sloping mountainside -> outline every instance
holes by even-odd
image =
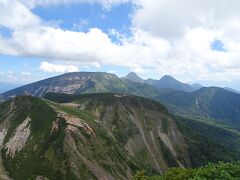
[[[233,126],[239,129],[240,127],[240,95],[220,88],[214,87],[207,88],[201,88],[200,90],[190,93],[179,91],[178,92],[174,91],[166,91],[160,95],[156,99],[161,102],[162,102],[167,106],[169,110],[175,113],[188,116],[198,116],[210,118],[213,118],[219,121]]]
[[[46,94],[48,98],[59,102],[59,103],[28,96],[17,97],[0,105],[0,146],[1,150],[0,167],[0,171],[1,179],[15,179],[19,180],[32,179],[92,179],[130,179],[138,170],[145,170],[149,176],[166,171],[170,167],[192,167],[206,164],[206,161],[217,161],[221,160],[232,161],[239,159],[238,144],[231,146],[235,141],[240,143],[238,134],[219,128],[207,125],[203,126],[205,131],[194,127],[194,123],[190,123],[188,119],[181,120],[174,117],[160,104],[154,101],[144,98],[120,94],[98,94],[77,96],[71,95]],[[216,138],[224,135],[225,139]],[[207,136],[204,136],[206,130],[208,132]]]
[[[15,96],[22,95],[30,95],[38,97],[43,97],[47,92],[51,92],[73,94],[97,93],[115,92],[120,93],[125,93],[148,97],[152,98],[158,95],[158,90],[155,88],[147,84],[138,83],[127,80],[122,79],[113,74],[97,72],[77,72],[75,73],[69,73],[51,78],[23,86],[4,93],[1,95],[3,99],[8,99]]]
[[[151,141],[152,131],[154,136],[157,130],[151,130],[159,127],[155,124],[160,122],[160,138],[164,142],[165,137],[161,137],[162,132],[167,134],[166,141],[168,136],[172,137],[171,132],[175,138],[178,131],[184,139],[180,144],[186,143],[187,148],[187,152],[184,156],[188,163],[185,166],[197,167],[205,164],[210,161],[215,163],[219,160],[231,161],[235,160],[239,156],[237,151],[240,147],[240,138],[239,134],[231,131],[191,119],[174,116],[168,113],[162,105],[154,101],[143,98],[125,95],[111,94],[80,95],[72,95],[49,93],[47,93],[46,98],[59,103],[72,106],[77,104],[77,108],[80,109],[84,108],[86,110],[93,113],[101,119],[106,121],[105,125],[110,129],[113,136],[123,137],[127,138],[130,136],[122,135],[118,135],[118,133],[122,134],[127,132],[124,128],[130,128],[130,125],[126,124],[128,121],[132,122],[128,115],[133,114],[137,121],[142,120],[140,123],[146,137],[147,142],[150,141],[149,144],[155,144]],[[160,150],[165,153],[172,149],[170,145]],[[163,156],[171,162],[173,157],[169,156],[168,153]],[[125,113],[121,110],[123,105],[130,113]],[[116,125],[115,119],[121,119]],[[183,156],[182,152],[177,152],[178,155]],[[127,114],[126,118],[123,118],[123,114]],[[162,114],[168,115],[163,118]],[[169,128],[174,125],[174,129]],[[119,139],[119,141],[124,142],[124,140]],[[122,130],[116,130],[122,127]],[[172,142],[170,137],[168,141]],[[159,139],[158,135],[155,136]],[[134,129],[134,126],[130,129]],[[113,107],[115,108],[108,108]]]

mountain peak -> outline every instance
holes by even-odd
[[[134,72],[130,72],[126,75],[129,76],[133,76],[131,75],[135,76],[139,76]]]
[[[165,75],[163,76],[162,76],[161,80],[170,80],[179,81],[177,80],[171,76],[169,75]]]
[[[127,74],[124,78],[125,79],[127,79],[131,81],[144,83],[144,80],[138,76],[135,72],[131,72]]]

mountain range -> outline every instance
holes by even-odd
[[[197,116],[216,119],[216,121],[224,123],[238,129],[240,128],[240,95],[226,90],[221,88],[215,87],[210,87],[206,88],[201,88],[200,90],[192,92],[175,91],[171,90],[167,91],[154,98],[157,100],[165,104],[172,113],[188,116]]]
[[[197,90],[203,87],[203,86],[199,84],[195,84],[191,85],[189,84],[183,83],[168,75],[163,76],[161,79],[157,80],[149,78],[150,79],[145,80],[139,77],[136,73],[132,72],[131,72],[126,76],[123,78],[134,82],[145,83],[153,86],[160,89],[171,89],[183,91],[190,92]]]
[[[47,93],[44,99],[28,96],[16,97],[0,105],[0,129],[1,137],[0,146],[1,150],[0,167],[1,180],[10,178],[19,180],[32,179],[101,179],[130,179],[138,170],[144,170],[149,176],[165,172],[170,167],[199,167],[210,162],[239,160],[240,135],[232,131],[186,118],[175,116],[168,112],[164,106],[155,101],[141,97],[117,93],[109,94],[94,94],[78,95]]]
[[[21,180],[32,179],[130,179],[139,171],[144,170],[149,176],[162,174],[172,167],[196,168],[204,166],[210,162],[215,163],[219,161],[225,161],[232,162],[240,160],[240,120],[240,94],[219,87],[200,87],[200,85],[188,85],[180,82],[169,76],[165,76],[159,80],[143,81],[133,73],[124,78],[120,78],[113,74],[96,72],[77,72],[65,74],[19,87],[1,94],[0,96],[5,102],[0,103],[0,179],[17,179]],[[194,86],[197,90],[195,91],[183,88]]]
[[[0,95],[1,98],[5,100],[15,96],[24,95],[30,95],[38,97],[44,97],[49,92],[73,94],[111,93],[123,93],[146,97],[161,102],[167,107],[170,112],[184,116],[190,117],[191,116],[198,116],[214,122],[226,124],[235,128],[240,128],[239,118],[240,104],[239,99],[240,95],[222,88],[212,87],[208,87],[200,88],[200,85],[194,85],[200,89],[193,91],[184,91],[178,90],[188,87],[194,87],[178,81],[169,76],[165,76],[158,81],[155,85],[151,85],[142,81],[135,73],[130,73],[126,78],[120,78],[113,74],[97,72],[78,72],[74,73],[69,73],[47,79],[20,87],[6,92]],[[156,87],[156,84],[161,84],[162,88]]]

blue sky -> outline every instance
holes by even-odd
[[[130,18],[133,7],[132,7],[131,3],[122,4],[117,6],[110,9],[104,9],[101,5],[97,4],[91,4],[85,3],[83,4],[58,5],[56,6],[46,6],[44,7],[40,6],[33,9],[32,8],[32,12],[38,16],[43,20],[53,25],[65,30],[76,31],[80,31],[87,32],[91,28],[100,28],[103,32],[108,33],[110,29],[116,29],[120,32],[129,35],[130,33],[130,28],[131,20]],[[19,83],[18,81],[23,84],[52,76],[61,74],[61,72],[50,73],[39,70],[39,66],[44,59],[35,57],[27,57],[15,56],[0,54],[0,72],[7,74],[10,72],[15,74],[19,74],[27,72],[31,73],[32,77],[23,79],[14,78],[11,83]],[[78,67],[82,71],[98,71],[114,73],[118,74],[120,76],[124,76],[129,72],[129,68],[123,68],[116,66],[106,66],[108,65],[97,68],[95,67]],[[0,34],[6,38],[11,36],[11,32],[8,28],[0,27]],[[8,81],[10,79],[2,77],[0,80],[4,81]],[[117,40],[115,38],[110,36],[113,42]]]
[[[193,83],[197,82],[207,86],[229,86],[236,89],[240,89],[240,32],[240,12],[238,0],[229,1],[225,0],[221,3],[205,0],[194,3],[187,0],[178,1],[174,0],[170,2],[165,0],[97,0],[33,0],[29,1],[17,0],[10,1],[4,0],[0,5],[1,12],[0,17],[0,81],[24,84],[71,71],[101,71],[114,73],[120,76],[124,76],[131,71],[138,73],[143,78],[153,78],[157,79],[166,74],[170,75],[184,82]]]

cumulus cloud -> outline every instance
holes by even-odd
[[[0,19],[0,26],[6,27],[12,30],[19,30],[27,28],[30,28],[39,25],[41,22],[40,18],[32,13],[25,5],[20,2],[16,0],[11,1],[7,0],[1,0],[0,5],[1,12]]]
[[[77,71],[78,65],[99,67],[103,65],[115,65],[129,68],[136,72],[144,73],[154,71],[160,75],[169,74],[181,79],[190,81],[197,80],[216,80],[223,81],[231,79],[236,79],[240,74],[240,6],[240,1],[236,0],[229,1],[227,0],[204,0],[200,1],[184,0],[180,2],[176,0],[133,0],[131,1],[135,8],[132,17],[131,37],[120,33],[116,30],[111,30],[109,34],[105,33],[100,28],[92,28],[87,32],[64,30],[57,27],[51,26],[33,13],[30,8],[41,5],[42,6],[54,5],[62,3],[80,3],[84,2],[93,3],[100,3],[106,8],[121,3],[130,2],[127,0],[102,0],[98,1],[94,0],[89,1],[83,0],[42,0],[36,1],[4,0],[0,2],[0,9],[2,9],[0,16],[0,26],[7,28],[11,30],[11,36],[7,38],[0,35],[0,53],[20,56],[37,57],[59,61],[60,64],[55,64],[48,62],[42,62],[40,69],[49,72],[62,72]],[[217,51],[212,49],[212,45],[215,40],[219,40],[223,43],[225,51]],[[75,65],[62,65],[65,60]],[[115,36],[117,41],[113,42],[110,36]]]
[[[55,64],[47,62],[41,62],[41,64],[39,68],[41,70],[47,72],[54,73],[52,72],[59,73],[74,72],[75,72],[79,71],[78,67],[77,67],[73,65],[65,65]]]
[[[215,29],[213,28],[220,29],[225,28],[224,26],[230,22],[231,24],[235,19],[239,19],[240,13],[240,1],[236,0],[230,0],[232,1],[224,0],[203,0],[199,1],[195,0],[156,0],[132,0],[137,7],[133,17],[133,24],[138,27],[142,29],[146,30],[152,33],[157,36],[162,36],[165,38],[172,38],[181,37],[185,33],[188,28],[202,27],[206,28]]]

